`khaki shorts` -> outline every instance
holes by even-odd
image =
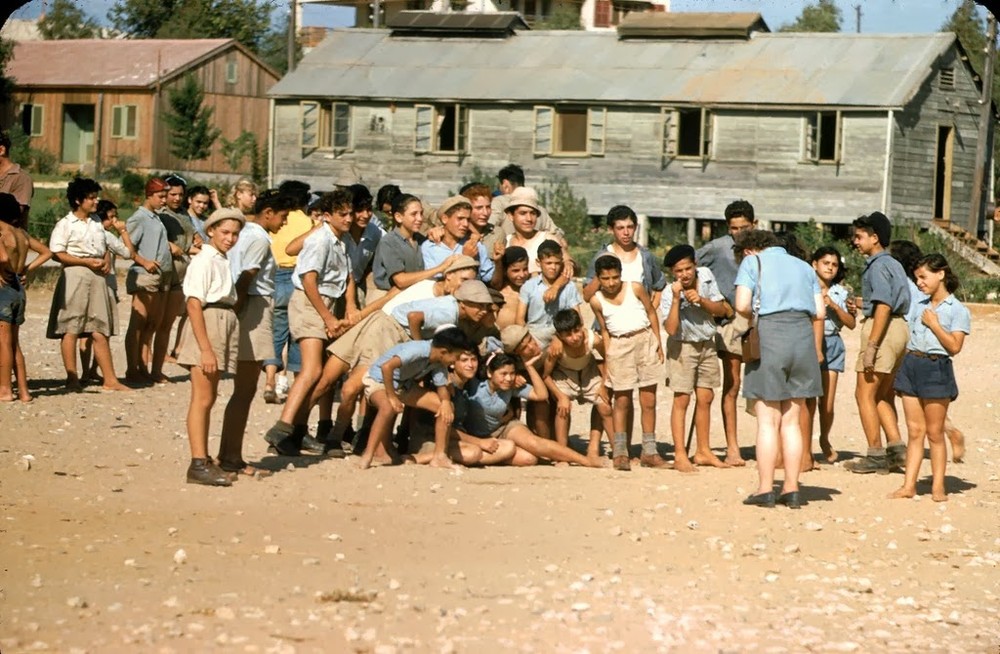
[[[551,377],[558,390],[565,395],[581,404],[586,403],[595,404],[599,401],[603,378],[596,362],[592,359],[583,370],[579,371],[572,370],[557,366],[554,370]]]
[[[658,340],[651,329],[646,329],[636,334],[624,337],[611,337],[605,363],[610,387],[613,391],[624,391],[656,385],[662,380],[663,374],[662,364],[657,356]]]
[[[297,342],[306,338],[314,338],[326,342],[330,340],[326,331],[325,323],[309,300],[304,291],[295,289],[289,302],[288,308],[289,326],[292,337]],[[321,296],[327,308],[332,311],[337,299],[325,296]]]
[[[394,318],[381,311],[375,311],[331,343],[327,348],[327,352],[348,364],[351,369],[360,365],[368,365],[379,356],[395,346],[410,340],[409,335]]]
[[[172,271],[168,271],[161,273],[149,273],[144,270],[138,270],[134,268],[130,268],[127,273],[126,278],[126,290],[128,294],[133,295],[140,291],[144,292],[153,293],[162,292],[170,289],[174,281]]]
[[[715,340],[696,343],[668,340],[667,347],[667,363],[668,383],[673,393],[688,394],[693,393],[696,388],[718,388],[721,384],[721,370]]]
[[[909,332],[907,324],[904,318],[900,316],[891,316],[886,332],[876,356],[874,371],[878,373],[888,374],[893,373],[902,361],[909,338]],[[863,359],[869,340],[873,325],[873,319],[867,318],[863,320],[861,332],[861,346],[856,363],[855,372],[864,372]]]
[[[204,307],[203,312],[208,339],[216,356],[219,371],[235,373],[239,352],[240,328],[236,314],[233,310],[217,307]],[[201,365],[201,352],[191,326],[191,319],[184,322],[177,354],[177,363],[187,368]]]
[[[248,295],[245,303],[238,317],[239,321],[239,361],[262,361],[275,358],[273,339],[273,302],[272,297]]]
[[[718,354],[728,353],[742,358],[742,346],[741,337],[749,328],[749,320],[740,314],[736,314],[734,318],[728,323],[718,328],[716,336],[716,347]]]

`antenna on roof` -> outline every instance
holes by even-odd
[[[861,33],[861,28],[862,8],[860,4],[858,4],[853,7],[855,9],[856,17],[856,33]]]

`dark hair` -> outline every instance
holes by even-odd
[[[113,202],[107,199],[103,199],[98,202],[97,207],[95,212],[101,221],[106,220],[110,210],[117,210],[117,205]]]
[[[945,257],[938,253],[931,253],[920,258],[916,263],[914,270],[921,268],[925,268],[930,271],[935,273],[940,272],[944,272],[944,284],[949,293],[954,293],[960,286],[960,282],[958,278],[952,270]]]
[[[491,198],[492,194],[491,189],[484,184],[472,182],[463,186],[459,193],[471,201],[476,198],[481,197]]]
[[[180,186],[186,190],[187,186],[187,180],[175,173],[172,173],[162,178],[165,183],[170,187],[175,187]]]
[[[515,356],[502,352],[497,352],[497,353],[487,358],[485,366],[482,366],[488,376],[501,368],[509,365],[517,367],[516,366],[518,360]]]
[[[0,147],[4,147],[6,150],[6,155],[9,159],[11,152],[12,141],[8,131],[3,129],[0,133]]]
[[[465,333],[460,329],[456,327],[449,327],[436,332],[431,340],[431,346],[437,348],[442,348],[450,352],[476,351],[476,347]]]
[[[308,206],[310,198],[310,185],[304,182],[297,180],[287,180],[278,185],[278,190],[284,195],[290,196],[295,203],[295,209],[303,209]]]
[[[88,195],[100,192],[101,186],[95,180],[88,178],[75,177],[67,186],[66,196],[71,208],[75,210]]]
[[[196,195],[206,195],[210,197],[211,193],[208,187],[201,185],[197,185],[187,189],[187,193],[188,199]]]
[[[515,164],[511,163],[501,168],[497,175],[500,182],[507,181],[517,187],[524,186],[525,182],[525,177],[523,169]]]
[[[555,256],[562,257],[563,253],[563,250],[561,246],[557,241],[550,239],[546,239],[538,246],[537,253],[537,259],[540,260],[546,257]]]
[[[695,250],[692,246],[685,244],[681,244],[673,247],[668,251],[664,257],[663,262],[664,267],[670,269],[685,259],[690,259],[692,263],[696,263],[696,254]]]
[[[508,268],[514,264],[520,262],[528,262],[529,260],[528,254],[524,247],[517,246],[510,246],[505,249],[503,254],[502,261],[504,268]]]
[[[787,231],[774,232],[778,240],[778,245],[784,248],[788,254],[807,262],[810,260],[807,252],[800,244],[798,239],[793,232]]]
[[[753,206],[746,200],[740,199],[731,203],[725,208],[724,213],[725,219],[727,223],[732,219],[736,217],[743,217],[752,223],[755,222]]]
[[[736,239],[733,248],[737,254],[741,254],[746,249],[760,251],[780,244],[778,238],[772,231],[755,229],[746,231],[739,235]]]
[[[17,200],[12,194],[6,193],[0,193],[0,221],[18,228],[20,223],[22,214],[22,210],[21,206]]]
[[[413,195],[405,193],[400,193],[393,198],[392,205],[392,210],[393,214],[398,213],[402,214],[410,203],[414,202],[421,203],[421,200],[417,197]]]
[[[369,189],[364,184],[356,183],[347,187],[351,193],[353,198],[352,207],[354,211],[372,208],[373,197]]]
[[[621,273],[622,269],[621,260],[616,256],[608,254],[600,256],[594,261],[595,276],[599,276],[603,272],[607,270],[613,270]]]
[[[631,220],[634,224],[638,225],[638,219],[636,213],[629,207],[625,205],[616,205],[609,210],[606,217],[606,223],[608,227],[612,227],[616,221],[623,220]]]
[[[343,188],[339,188],[331,192],[324,193],[314,204],[311,208],[323,213],[331,213],[336,210],[344,207],[353,211],[352,193],[348,190]]]
[[[837,272],[830,284],[836,284],[843,280],[846,275],[846,268],[844,264],[844,260],[839,250],[834,245],[826,245],[818,248],[814,251],[810,259],[811,262],[814,263],[827,256],[836,256],[838,263],[838,267]]]
[[[922,252],[918,245],[909,240],[892,240],[888,248],[890,255],[900,263],[908,277],[915,282],[915,277],[914,273],[918,263],[923,256]]]
[[[582,326],[582,320],[578,311],[574,309],[564,309],[557,312],[553,319],[553,325],[556,333],[565,333],[576,329]]]
[[[377,208],[381,211],[386,204],[393,206],[395,197],[401,194],[402,192],[399,186],[394,184],[386,184],[379,188],[376,195],[376,202]]]
[[[292,196],[281,193],[278,189],[267,189],[259,194],[256,199],[254,209],[254,214],[260,214],[266,209],[270,209],[275,212],[286,211],[292,211],[297,207],[296,201]]]

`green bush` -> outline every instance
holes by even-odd
[[[123,198],[136,199],[140,199],[144,197],[146,180],[144,176],[132,171],[128,171],[121,177],[121,190]]]
[[[131,155],[116,156],[115,160],[104,168],[101,177],[110,180],[123,178],[128,173],[133,171],[138,164],[138,158]]]

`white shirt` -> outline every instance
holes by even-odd
[[[271,249],[272,239],[265,229],[259,224],[248,221],[241,230],[238,240],[228,254],[229,261],[234,283],[239,279],[243,272],[256,269],[258,271],[248,287],[247,295],[270,297],[274,295],[275,287],[274,279],[277,266]]]
[[[200,299],[203,305],[217,303],[235,305],[237,297],[227,257],[208,243],[205,243],[198,254],[193,257],[189,265],[183,284],[183,291],[186,299],[195,298]]]
[[[297,259],[292,280],[295,289],[303,290],[302,277],[309,272],[317,272],[318,290],[321,295],[331,298],[339,298],[345,293],[351,266],[344,243],[334,235],[330,227],[325,225],[306,237]]]
[[[103,258],[106,251],[105,231],[101,223],[93,220],[88,217],[81,219],[70,213],[57,222],[51,233],[49,243],[50,250],[54,253],[60,253],[64,252],[72,256],[84,258]]]
[[[398,306],[417,300],[436,297],[434,293],[435,280],[431,279],[427,279],[416,283],[398,293],[384,305],[381,310],[388,315],[392,315],[392,311]]]

